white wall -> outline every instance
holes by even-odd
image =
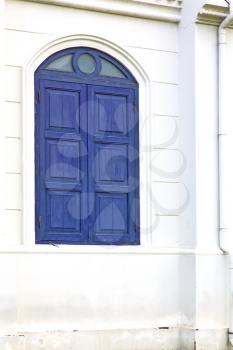
[[[184,314],[189,318],[193,317],[196,330],[196,345],[198,349],[211,349],[218,344],[218,349],[225,349],[226,345],[220,341],[226,338],[226,329],[228,325],[228,293],[227,258],[219,251],[218,222],[218,88],[217,71],[218,67],[217,46],[217,27],[206,25],[199,25],[192,23],[193,13],[188,13],[182,22],[180,28],[180,49],[179,53],[180,89],[180,147],[187,162],[187,167],[181,176],[181,180],[189,190],[190,203],[180,217],[182,226],[186,228],[186,242],[196,247],[198,253],[194,259],[186,259],[186,265],[181,264],[180,269],[189,282],[189,286],[181,279],[183,302],[181,306]],[[199,10],[201,2],[193,4]],[[188,2],[184,7],[183,14],[188,8]]]
[[[218,121],[218,91],[217,64],[218,60],[217,53],[217,28],[204,25],[198,25],[196,29],[196,59],[195,66],[196,92],[195,90],[196,102],[195,131],[196,136],[195,140],[196,170],[196,203],[197,247],[202,250],[217,250],[219,245],[218,220]],[[214,255],[198,257],[196,266],[197,280],[197,327],[216,328],[220,326],[227,327],[227,277],[226,273],[227,269],[227,257]]]
[[[182,195],[182,189],[179,184],[179,171],[182,166],[182,156],[177,152],[178,140],[173,138],[179,123],[178,97],[177,54],[177,25],[171,24],[95,13],[61,7],[50,6],[19,1],[6,1],[6,19],[5,32],[6,53],[5,64],[6,82],[5,97],[6,113],[11,116],[5,120],[5,142],[8,156],[5,162],[6,182],[8,186],[6,205],[7,228],[9,232],[2,232],[6,243],[13,244],[18,243],[20,239],[22,199],[21,182],[22,167],[21,160],[21,131],[22,117],[20,112],[21,104],[21,89],[22,67],[24,63],[44,45],[58,37],[67,35],[84,33],[99,36],[109,40],[119,45],[130,53],[146,71],[151,80],[152,98],[152,110],[151,121],[153,126],[151,130],[152,136],[152,151],[153,186],[155,197],[155,206],[152,213],[161,215],[161,225],[156,225],[153,234],[153,242],[157,245],[168,245],[177,246],[180,242],[176,233],[173,238],[169,231],[171,226],[178,226],[178,214],[169,217],[169,209],[173,210],[180,207],[180,190]],[[159,198],[164,200],[161,204]],[[162,172],[164,176],[159,176]],[[161,32],[163,37],[161,41]]]
[[[153,246],[174,247],[180,246],[179,221],[179,207],[183,198],[182,186],[178,183],[183,160],[178,148],[177,130],[179,123],[177,55],[178,46],[177,25],[147,20],[116,16],[20,1],[6,1],[5,44],[5,96],[6,116],[4,123],[6,158],[5,163],[6,190],[5,211],[6,225],[1,231],[2,240],[8,245],[18,245],[22,238],[22,174],[24,170],[22,164],[22,125],[23,117],[21,112],[22,102],[22,66],[44,45],[59,37],[83,33],[103,37],[120,46],[135,58],[144,69],[150,78],[151,92],[151,117],[152,127],[151,134],[152,144],[150,150],[153,160],[153,180],[151,187],[155,198],[152,207],[155,224],[151,233]],[[180,323],[179,306],[179,256],[162,256],[151,253],[147,255],[140,252],[140,246],[134,254],[116,254],[113,248],[107,250],[107,254],[53,254],[33,254],[38,247],[31,247],[30,254],[19,254],[1,255],[2,263],[10,267],[5,273],[8,282],[1,294],[5,301],[1,313],[1,327],[5,332],[24,331],[44,331],[50,329],[90,329],[151,328],[161,326],[175,326]]]
[[[115,330],[134,329],[141,330],[150,345],[145,349],[161,349],[161,334],[155,339],[146,329],[152,330],[157,327],[184,327],[191,331],[197,327],[225,330],[227,322],[226,316],[225,261],[218,249],[217,222],[216,133],[216,43],[215,28],[202,26],[196,29],[187,25],[179,37],[177,24],[100,13],[22,1],[6,0],[5,39],[5,111],[4,126],[5,158],[4,162],[5,182],[4,216],[6,223],[0,230],[2,246],[0,250],[0,274],[2,278],[0,293],[0,327],[3,334],[19,332],[43,332],[49,330]],[[22,227],[22,175],[24,170],[22,163],[22,69],[25,63],[45,45],[58,38],[78,34],[89,34],[104,38],[120,46],[135,58],[150,78],[151,96],[151,144],[148,151],[151,157],[150,169],[153,200],[144,211],[152,209],[153,226],[150,231],[151,243],[147,247],[125,248],[116,251],[114,247],[97,250],[82,247],[69,249],[49,247],[24,246]],[[167,332],[163,344],[174,348],[184,344],[182,349],[192,349],[194,343],[193,332],[191,337]],[[194,253],[197,246],[202,255],[197,258]],[[95,349],[106,350],[99,342]],[[131,344],[121,348],[132,349],[135,345]],[[21,346],[4,343],[5,349],[9,346]],[[47,348],[42,343],[41,348],[52,349],[51,344]],[[213,292],[217,280],[218,286]]]
[[[179,308],[178,299],[179,289],[177,277],[177,256],[156,257],[150,254],[138,255],[132,255],[124,254],[118,255],[107,252],[106,254],[26,254],[1,256],[1,273],[3,284],[1,291],[1,311],[0,323],[1,331],[6,334],[14,333],[18,331],[40,332],[48,330],[86,330],[113,329],[145,329],[161,327],[176,326],[179,321]],[[170,278],[163,278],[164,274]]]

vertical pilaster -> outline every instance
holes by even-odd
[[[190,349],[220,349],[221,337],[226,341],[226,297],[227,293],[226,280],[226,260],[219,248],[218,223],[218,116],[217,41],[217,27],[196,23],[197,15],[206,1],[199,0],[190,2],[184,2],[182,18],[180,26],[180,48],[179,52],[180,78],[180,149],[183,150],[184,156],[187,161],[187,165],[181,180],[186,186],[189,192],[189,202],[186,209],[182,215],[182,234],[183,244],[196,250],[193,256],[183,256],[180,265],[180,306],[183,317],[192,330],[184,335],[191,345]],[[212,341],[211,334],[215,334],[215,345]]]
[[[5,135],[4,130],[4,38],[5,16],[5,0],[0,0],[0,48],[1,52],[0,57],[0,116],[1,120],[0,135],[0,194],[1,192],[0,199],[0,239],[2,234],[4,231],[4,213],[6,197],[4,192],[5,186],[5,156],[6,158],[5,152],[4,139]],[[1,246],[5,242],[0,242]]]

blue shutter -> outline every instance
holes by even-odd
[[[129,86],[107,86],[109,82],[99,85],[87,84],[55,80],[53,75],[46,74],[47,78],[37,78],[36,83],[36,110],[35,131],[36,177],[36,243],[91,244],[139,244],[139,197],[138,114],[134,104],[137,99],[137,88]]]
[[[87,142],[86,121],[87,117],[86,104],[86,86],[80,84],[47,80],[39,80],[38,102],[36,118],[36,243],[43,243],[53,242],[60,243],[83,243],[87,242],[88,236],[88,229],[86,224],[87,216],[87,202],[86,198],[87,190]]]
[[[139,244],[138,222],[139,216],[139,192],[138,147],[138,118],[134,108],[135,94],[135,90],[130,88],[126,88],[102,86],[97,86],[88,86],[88,168],[89,174],[88,178],[89,190],[89,209],[90,213],[89,228],[90,239],[92,244]]]

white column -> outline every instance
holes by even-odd
[[[0,238],[4,228],[4,216],[5,202],[6,198],[4,190],[5,186],[5,152],[4,137],[5,135],[3,126],[4,124],[3,120],[4,116],[4,28],[5,18],[4,14],[5,6],[5,0],[0,0],[0,48],[1,52],[0,57],[0,116],[1,120],[0,135],[0,194],[1,192],[0,199]],[[0,242],[0,246],[4,244],[4,242]]]

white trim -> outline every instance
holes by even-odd
[[[150,191],[151,177],[149,169],[151,155],[149,151],[151,143],[150,140],[151,119],[150,106],[150,82],[148,77],[141,66],[137,63],[131,55],[121,48],[105,39],[93,36],[80,34],[80,35],[71,36],[60,38],[46,45],[29,60],[23,67],[23,89],[22,104],[23,128],[22,142],[23,152],[22,166],[23,170],[23,227],[22,244],[33,245],[35,240],[35,231],[34,227],[35,217],[34,209],[35,197],[35,185],[34,180],[35,176],[34,169],[34,73],[38,66],[50,55],[60,50],[71,47],[86,46],[101,50],[116,58],[131,71],[138,82],[139,86],[139,98],[140,114],[139,118],[140,128],[140,178],[143,183],[140,190],[140,202],[141,212],[140,216],[141,226],[141,245],[144,246],[151,244],[152,238],[152,217],[150,201]]]
[[[2,49],[2,51],[0,57],[0,114],[4,119],[4,62],[4,39],[5,7],[5,0],[0,0],[0,45]],[[0,165],[1,163],[0,172],[1,193],[0,208],[0,216],[1,228],[4,229],[5,227],[5,214],[4,216],[5,202],[6,197],[5,190],[5,156],[6,158],[4,147],[5,149],[5,131],[3,127],[1,127],[0,130]]]
[[[170,2],[170,4],[158,3],[152,2],[154,4],[139,0],[134,1],[130,0],[126,1],[112,0],[105,1],[101,0],[90,1],[84,0],[27,0],[27,1],[39,3],[43,3],[52,5],[76,8],[84,10],[100,12],[132,17],[141,18],[164,21],[169,22],[175,23],[179,23],[181,16],[181,6],[178,6],[175,1]]]
[[[197,19],[197,23],[204,24],[219,26],[224,19],[225,19],[229,12],[229,10],[228,6],[225,7],[208,4],[204,4],[204,5],[199,13],[198,12]],[[232,28],[232,24],[228,27]]]
[[[118,246],[120,247],[112,246],[85,246],[87,245],[79,246],[68,246],[62,245],[58,246],[48,245],[31,245],[29,246],[8,246],[0,248],[0,254],[48,254],[46,253],[55,254],[105,254],[109,255],[114,254],[142,255],[191,255],[201,256],[218,255],[225,255],[221,249],[212,249],[203,250],[188,248],[176,248],[150,247],[146,247]]]

